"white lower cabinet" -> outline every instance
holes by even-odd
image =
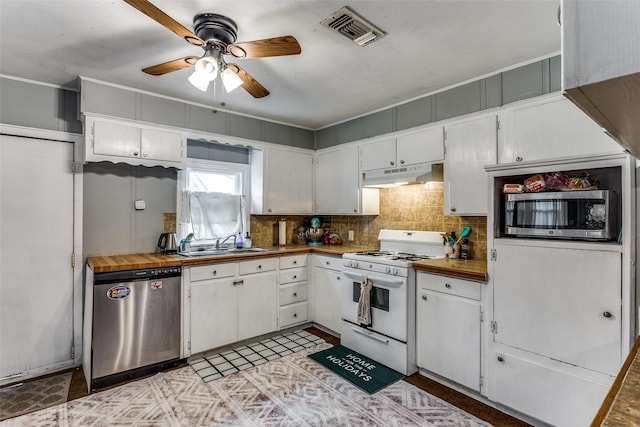
[[[493,400],[532,417],[556,426],[587,426],[598,409],[608,389],[620,367],[622,342],[621,272],[622,258],[618,245],[579,243],[547,243],[531,240],[501,239],[494,241],[495,259],[492,263],[493,303],[493,338],[487,361],[487,375],[491,382],[489,396]]]
[[[307,302],[308,296],[308,274],[307,261],[308,255],[303,254],[280,257],[279,284],[279,328],[281,329],[293,326],[308,321],[308,306]]]
[[[417,366],[475,391],[480,391],[481,363],[481,283],[436,275],[417,271],[417,323],[416,327],[417,343]]]
[[[339,288],[346,284],[342,277],[341,269],[342,267],[341,258],[321,255],[313,255],[314,259],[313,270],[313,304],[314,310],[313,317],[314,323],[322,326],[337,334],[341,334],[342,315]]]
[[[257,260],[186,267],[183,273],[190,300],[189,309],[190,338],[186,344],[187,348],[186,355],[194,354],[235,342],[277,330],[278,291],[277,258],[264,258]]]

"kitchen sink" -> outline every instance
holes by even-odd
[[[217,249],[213,248],[201,250],[195,250],[188,252],[178,252],[179,255],[187,257],[201,257],[205,256],[226,255],[244,253],[259,252],[263,252],[267,249],[257,248],[221,248]]]

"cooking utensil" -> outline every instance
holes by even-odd
[[[462,230],[459,238],[457,239],[456,244],[461,242],[462,239],[467,238],[470,234],[472,230],[471,227],[467,226],[464,226]]]

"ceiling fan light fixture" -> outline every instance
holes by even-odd
[[[218,59],[211,56],[204,56],[198,60],[195,65],[195,72],[200,74],[204,77],[208,78],[208,81],[214,81],[218,74],[219,66]]]
[[[241,86],[243,82],[239,76],[229,68],[225,68],[221,74],[221,78],[226,91],[229,93]]]
[[[195,70],[188,79],[191,84],[198,89],[204,92],[206,92],[210,81],[207,75],[202,74]]]

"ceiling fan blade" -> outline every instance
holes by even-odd
[[[158,76],[166,74],[175,71],[193,66],[199,58],[195,56],[189,56],[177,59],[160,64],[144,68],[142,71],[148,74]]]
[[[191,44],[199,46],[204,46],[205,42],[192,32],[165,13],[147,0],[122,0],[165,27],[184,39]]]
[[[255,58],[275,56],[294,55],[301,53],[301,48],[295,37],[290,35],[278,37],[247,42],[233,43],[228,45],[227,52],[236,57],[241,58]]]
[[[227,64],[228,69],[229,68],[239,76],[243,83],[242,84],[243,89],[244,89],[255,98],[259,98],[266,97],[270,92],[265,88],[250,75],[244,70],[236,64]]]

